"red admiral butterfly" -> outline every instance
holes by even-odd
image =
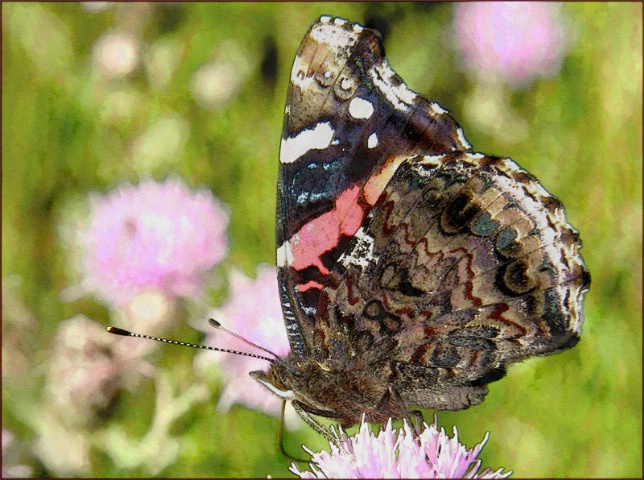
[[[111,333],[251,356],[272,362],[268,371],[251,371],[251,376],[293,406],[306,422],[333,442],[338,441],[309,415],[333,418],[346,427],[365,419],[374,423],[407,416],[414,407],[442,410],[462,410],[482,402],[488,391],[486,385],[503,377],[508,365],[529,357],[557,353],[577,344],[583,322],[583,298],[590,285],[590,275],[578,251],[582,247],[577,231],[567,223],[562,204],[514,161],[473,152],[457,122],[439,105],[412,92],[388,65],[378,33],[343,19],[324,16],[311,26],[296,55],[288,90],[280,157],[277,206],[277,256],[280,297],[291,351],[285,358],[247,341],[251,345],[272,354],[275,358],[141,335],[114,327],[106,327]]]
[[[363,413],[369,422],[405,417],[413,407],[459,410],[481,403],[488,391],[486,385],[503,377],[508,365],[531,356],[556,353],[575,346],[581,333],[583,299],[591,277],[578,252],[581,246],[577,231],[567,223],[562,204],[514,161],[473,152],[457,122],[439,105],[411,91],[387,63],[378,32],[341,19],[323,16],[308,30],[295,57],[288,90],[281,146],[277,203],[277,257],[282,308],[292,352],[274,359],[268,371],[255,371],[250,374],[282,399],[289,400],[309,425],[330,436],[309,414],[337,419],[343,426],[359,422]]]

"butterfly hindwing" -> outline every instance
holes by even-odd
[[[580,336],[583,297],[591,279],[578,251],[581,245],[577,233],[566,221],[562,204],[512,160],[460,152],[439,156],[412,156],[402,163],[332,271],[330,281],[321,298],[321,308],[328,312],[327,322],[318,324],[316,357],[335,367],[349,361],[341,352],[350,351],[349,356],[373,358],[374,362],[388,361],[393,363],[391,383],[402,396],[421,407],[458,409],[471,405],[460,394],[458,387],[481,386],[502,376],[508,364],[530,356],[554,353],[574,345]],[[338,345],[337,332],[353,332],[344,345]],[[369,352],[387,351],[385,360]],[[452,402],[445,402],[445,394],[454,393]],[[477,391],[476,401],[482,400],[484,393]]]

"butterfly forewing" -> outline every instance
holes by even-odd
[[[320,293],[331,270],[364,220],[397,167],[408,156],[419,153],[438,153],[467,150],[469,146],[456,122],[439,106],[420,97],[408,88],[388,65],[378,33],[340,19],[322,17],[308,32],[296,54],[288,90],[281,147],[277,202],[277,240],[280,294],[292,348],[299,356],[305,356],[311,345]]]

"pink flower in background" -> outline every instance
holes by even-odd
[[[349,438],[342,431],[339,437],[342,445],[341,449],[331,443],[331,452],[323,451],[317,454],[305,448],[312,456],[311,471],[302,471],[293,463],[289,470],[302,478],[508,478],[512,472],[494,471],[487,469],[478,473],[482,460],[476,458],[487,440],[488,436],[473,449],[469,450],[459,442],[456,427],[454,427],[454,437],[450,438],[443,429],[437,430],[437,420],[431,425],[423,424],[422,430],[414,431],[407,422],[401,430],[393,429],[391,421],[376,435],[370,431],[368,424],[363,422],[358,433]]]
[[[473,2],[454,4],[454,26],[458,43],[466,66],[481,77],[492,76],[500,79],[513,86],[524,86],[538,76],[551,77],[559,71],[570,40],[561,18],[560,5],[552,3],[526,2]]]
[[[282,312],[278,294],[276,268],[266,265],[260,265],[257,269],[257,278],[253,280],[237,270],[232,270],[229,276],[230,285],[229,300],[221,307],[212,311],[211,316],[228,329],[257,344],[279,355],[285,355],[290,349],[283,322]],[[233,404],[240,404],[274,414],[279,411],[281,401],[274,395],[262,387],[248,375],[250,371],[257,370],[266,370],[270,364],[266,361],[227,353],[203,352],[196,357],[197,364],[206,365],[215,362],[220,365],[225,385],[218,400],[218,410],[223,413],[227,412]],[[217,347],[248,352],[270,357],[270,354],[254,348],[224,332],[208,326],[206,344]]]
[[[15,437],[12,432],[3,428],[2,431],[2,478],[24,478],[31,477],[33,474],[32,468],[26,465],[21,464],[19,459],[20,455],[19,447]]]
[[[50,406],[56,408],[69,425],[81,425],[105,408],[112,402],[123,383],[124,366],[114,348],[115,342],[105,331],[105,327],[80,315],[78,315],[60,323],[53,345],[53,351],[49,365],[46,388]]]
[[[169,298],[196,296],[201,292],[206,280],[206,272],[225,257],[227,250],[226,229],[230,216],[207,188],[192,192],[180,178],[169,178],[163,183],[147,180],[138,185],[124,184],[105,196],[95,195],[91,199],[90,228],[81,236],[85,253],[83,286],[99,295],[107,303],[122,306],[136,296],[149,291],[159,291]]]

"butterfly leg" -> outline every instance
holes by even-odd
[[[419,410],[410,410],[407,415],[406,418],[409,422],[414,428],[417,432],[421,431],[424,420],[423,413]]]
[[[298,414],[309,426],[322,435],[339,448],[340,448],[340,444],[339,439],[335,436],[325,427],[313,419],[308,411],[304,409],[302,404],[295,400],[292,403],[293,407]],[[328,412],[323,412],[322,415],[328,416]]]

